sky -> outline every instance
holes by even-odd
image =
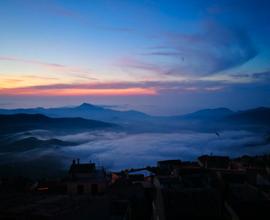
[[[185,113],[204,108],[226,107],[237,110],[270,105],[270,22],[270,2],[266,0],[148,0],[93,0],[89,1],[79,0],[0,0],[0,108],[71,106],[84,102],[113,106],[118,109],[134,109],[157,115],[168,115]]]

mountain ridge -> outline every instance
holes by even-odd
[[[169,116],[152,116],[139,111],[131,110],[121,111],[87,103],[82,103],[81,105],[70,107],[46,108],[39,107],[26,109],[27,108],[19,109],[0,109],[0,114],[6,115],[19,114],[40,114],[55,118],[81,118],[89,120],[93,120],[104,121],[110,123],[122,124],[127,125],[132,124],[141,125],[146,123],[144,122],[155,123],[169,121],[222,121],[234,122],[238,121],[239,123],[254,122],[263,123],[270,122],[270,108],[266,107],[261,107],[239,111],[233,111],[228,108],[223,107],[203,109],[186,114]]]
[[[148,115],[142,112],[137,111],[133,110],[121,111],[111,109],[100,106],[87,103],[82,103],[81,105],[73,107],[65,107],[49,108],[45,108],[39,107],[26,109],[28,108],[8,109],[0,109],[0,114],[14,114],[18,113],[35,114],[41,114],[46,115],[50,117],[79,117],[87,119],[99,120],[104,121],[110,122],[114,122],[130,120],[141,120],[151,116]]]
[[[116,127],[117,125],[110,123],[105,122],[96,120],[85,119],[80,117],[68,118],[54,118],[50,117],[40,114],[30,114],[20,113],[18,114],[0,115],[0,134],[6,133],[10,133],[19,132],[39,129],[50,130],[69,131],[76,130],[91,129],[89,130],[96,129],[109,128]]]

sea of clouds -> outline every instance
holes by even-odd
[[[234,157],[245,155],[253,155],[270,153],[270,144],[265,135],[242,130],[237,131],[226,131],[218,133],[188,132],[166,133],[139,133],[133,134],[122,132],[115,132],[101,131],[87,132],[64,135],[58,135],[45,131],[37,131],[31,132],[31,136],[34,136],[40,139],[48,139],[55,138],[72,143],[70,146],[56,147],[49,147],[45,149],[37,149],[17,154],[17,159],[23,158],[25,160],[47,156],[52,156],[59,159],[62,163],[64,167],[68,167],[72,160],[79,158],[81,162],[87,162],[92,161],[109,169],[114,170],[118,170],[126,168],[149,166],[155,165],[158,160],[174,159],[189,160],[196,160],[197,157],[204,154],[223,155]]]

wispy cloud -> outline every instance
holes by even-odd
[[[19,96],[17,95],[30,96],[122,96],[145,95],[157,95],[156,91],[152,88],[147,88],[139,87],[135,85],[124,86],[119,84],[111,84],[111,86],[107,83],[103,84],[105,85],[99,84],[61,84],[38,86],[21,87],[13,88],[4,88],[0,89],[0,94],[5,95],[12,95]]]
[[[254,79],[260,80],[265,82],[265,81],[270,83],[270,71],[266,71],[262,72],[259,72],[251,74],[251,77]]]
[[[164,74],[168,71],[167,68],[167,67],[159,65],[155,63],[152,63],[135,58],[135,57],[130,56],[128,57],[123,57],[117,60],[114,64],[124,69],[124,70],[129,69],[133,69],[137,71],[139,70],[144,71],[151,72],[157,74]]]
[[[240,79],[252,81],[257,82],[266,83],[270,83],[270,71],[269,70],[265,71],[252,73],[246,73],[240,74],[242,73],[236,74],[232,74],[229,76],[235,79]]]
[[[16,79],[10,79],[10,86],[0,88],[0,94],[5,95],[14,95],[43,96],[122,96],[145,95],[175,94],[188,93],[217,93],[229,89],[261,87],[264,86],[269,85],[270,81],[270,74],[268,70],[263,72],[247,73],[226,75],[226,77],[217,77],[213,76],[201,77],[196,77],[184,79],[176,79],[170,80],[166,79],[162,80],[151,80],[129,81],[92,81],[85,83],[57,83],[59,84],[50,83],[51,79],[50,77],[48,83],[39,85],[27,86],[16,86],[15,82],[17,83]],[[138,68],[145,67],[144,65],[138,65]],[[145,68],[152,70],[151,66]]]
[[[173,63],[169,69],[174,70],[169,72],[172,74],[178,74],[209,75],[233,68],[241,65],[247,62],[256,56],[258,52],[255,46],[246,31],[242,29],[234,27],[228,27],[219,23],[208,21],[209,22],[204,22],[199,32],[193,34],[179,33],[167,33],[164,38],[164,42],[158,46],[149,48],[149,51],[142,53],[142,55],[167,57],[172,59]]]
[[[75,156],[87,161],[95,159],[107,163],[111,163],[113,169],[121,169],[129,167],[138,167],[150,165],[154,165],[159,160],[169,159],[196,160],[197,157],[203,154],[229,155],[233,157],[248,154],[254,155],[269,152],[269,143],[266,143],[262,134],[254,133],[246,131],[238,130],[236,131],[223,131],[218,138],[215,133],[196,132],[188,131],[169,133],[147,133],[131,134],[112,132],[97,133],[91,132],[55,137],[62,140],[83,143],[80,145],[72,147],[65,147],[60,149],[62,155],[73,157]],[[251,142],[255,146],[250,146]]]
[[[91,80],[96,80],[96,78],[92,77],[91,76],[92,73],[90,69],[65,65],[56,63],[52,63],[35,60],[19,58],[16,57],[0,56],[0,61],[16,62],[28,64],[41,66],[45,68],[54,72],[60,73],[71,74],[76,77],[79,78]],[[35,76],[38,77],[40,76]]]
[[[176,93],[210,92],[214,92],[225,89],[226,85],[222,82],[192,81],[194,82],[186,81],[148,81],[128,82],[120,81],[118,82],[88,83],[68,84],[55,84],[32,86],[25,87],[5,88],[0,89],[0,93],[6,95],[15,95],[44,96],[122,96],[145,95],[155,95],[167,93],[171,93],[178,94]]]
[[[53,63],[49,63],[33,60],[19,58],[13,57],[0,56],[0,60],[3,61],[20,62],[27,63],[31,64],[40,65],[50,68],[66,68],[66,66],[64,65]]]

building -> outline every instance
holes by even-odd
[[[214,181],[214,177],[207,170],[201,169],[184,169],[183,172],[179,172],[179,176],[158,176],[154,178],[155,193],[152,205],[153,207],[153,219],[156,220],[189,219],[222,219],[223,211],[223,207],[221,195],[215,187],[211,187]]]
[[[102,168],[97,169],[94,163],[80,163],[79,159],[78,161],[77,159],[77,164],[74,159],[73,162],[69,170],[69,177],[66,182],[67,186],[67,192],[70,194],[90,194],[94,195],[102,193],[106,190],[107,185],[107,181],[106,174],[105,170]]]
[[[173,170],[177,168],[181,167],[182,162],[180,161],[182,160],[166,160],[162,161],[158,161],[157,163],[157,167],[158,171],[157,169],[159,175],[170,175]]]
[[[228,169],[230,164],[230,160],[229,157],[225,156],[212,156],[204,155],[200,157],[199,156],[198,161],[199,165],[204,168],[215,169]]]
[[[112,173],[112,183],[108,189],[108,193],[111,199],[111,203],[112,219],[125,219],[134,220],[138,219],[143,220],[147,220],[152,219],[152,205],[153,191],[152,182],[153,174],[152,170],[156,170],[152,167],[147,167],[145,168],[133,168],[124,170],[120,172],[116,172]]]

